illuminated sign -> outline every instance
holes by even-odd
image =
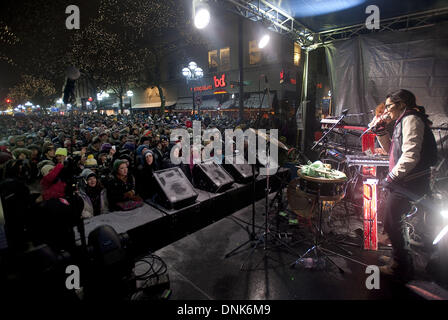
[[[295,85],[297,82],[295,78],[290,77],[290,72],[288,71],[286,72],[282,69],[280,73],[280,81],[281,85],[283,83],[289,79],[289,83]]]
[[[227,86],[226,80],[226,76],[227,75],[223,74],[220,76],[214,76],[213,79],[213,84],[209,85],[205,85],[197,87],[191,88],[189,89],[192,91],[194,90],[195,92],[199,91],[203,92],[202,91],[212,90],[214,88],[223,88]]]
[[[211,90],[213,89],[212,85],[205,85],[198,87],[194,87],[194,88],[189,90],[193,91],[194,89],[195,93],[197,91],[204,91]]]
[[[215,76],[213,77],[214,81],[215,88],[219,88],[227,86],[227,85],[225,81],[225,74],[221,74],[223,75],[219,78],[218,78]]]

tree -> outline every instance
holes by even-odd
[[[8,97],[12,99],[16,104],[23,104],[28,101],[32,101],[36,104],[43,105],[48,105],[55,96],[57,92],[52,82],[48,80],[41,78],[37,78],[31,75],[23,75],[20,82],[12,88],[9,89]]]
[[[98,11],[98,16],[83,30],[74,36],[72,50],[72,63],[77,66],[95,82],[97,89],[112,89],[120,99],[120,108],[123,112],[123,103],[122,98],[128,87],[146,86],[150,85],[158,88],[161,100],[161,109],[163,113],[165,102],[165,96],[161,84],[161,77],[160,62],[163,56],[176,49],[178,38],[183,37],[183,42],[188,41],[191,37],[188,26],[189,20],[185,14],[184,1],[172,0],[101,0]]]
[[[65,12],[66,7],[72,2],[67,0],[23,0],[19,1],[13,0],[2,0],[1,4],[4,8],[0,9],[0,62],[5,61],[14,68],[16,76],[13,80],[21,83],[24,79],[21,75],[26,75],[51,82],[54,88],[62,88],[64,83],[66,69],[69,64],[67,53],[70,46],[70,38],[76,31],[66,29],[65,20],[68,16]],[[79,0],[75,2],[82,8],[82,22],[89,22],[91,9],[95,8],[97,0]],[[6,41],[6,46],[2,45]],[[43,100],[47,100],[44,95]]]

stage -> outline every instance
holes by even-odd
[[[127,232],[132,243],[133,252],[137,255],[157,250],[187,235],[195,232],[251,204],[253,196],[252,181],[245,184],[234,183],[230,189],[220,193],[213,193],[194,188],[199,195],[194,204],[182,208],[177,210],[165,208],[148,200],[142,207],[129,211],[116,211],[93,217],[84,221],[86,239],[92,230],[102,225],[109,225],[118,233]],[[270,193],[277,191],[280,187],[283,178],[287,182],[289,169],[280,168],[275,175],[270,176]],[[266,176],[258,176],[255,181],[255,201],[264,198],[266,194]],[[80,237],[76,227],[75,230],[77,243],[80,244]]]

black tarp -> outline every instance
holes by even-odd
[[[383,101],[388,92],[401,88],[410,90],[416,95],[417,103],[425,107],[435,126],[440,126],[448,122],[448,23],[444,23],[437,26],[403,32],[386,32],[363,35],[347,40],[333,43],[325,46],[328,68],[330,76],[336,115],[340,114],[342,109],[351,108],[350,113],[366,113],[375,109],[376,105]],[[363,120],[365,124],[370,121],[373,115],[366,115]]]

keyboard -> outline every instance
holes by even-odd
[[[360,165],[367,166],[379,166],[388,167],[389,165],[389,157],[387,156],[379,155],[375,156],[357,155],[346,155],[346,163],[350,166]]]

